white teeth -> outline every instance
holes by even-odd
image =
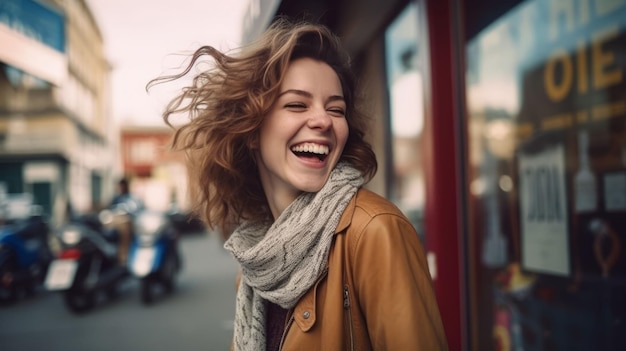
[[[319,154],[327,155],[329,152],[329,148],[328,146],[310,143],[305,143],[292,147],[292,151],[297,152],[305,152]]]

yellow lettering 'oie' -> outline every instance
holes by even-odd
[[[568,93],[570,91],[573,80],[573,65],[571,59],[565,51],[561,49],[557,49],[548,59],[544,72],[544,84],[546,88],[547,94],[551,101],[557,102],[563,99]],[[560,82],[556,82],[556,71],[558,67],[561,67],[562,73],[562,78]]]
[[[603,89],[622,82],[623,74],[621,67],[613,67],[612,70],[609,66],[615,63],[615,58],[613,52],[603,50],[603,44],[617,37],[619,33],[619,28],[615,26],[593,35],[592,44],[593,81],[595,89]]]

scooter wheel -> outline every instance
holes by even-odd
[[[178,260],[175,253],[171,252],[168,256],[162,271],[162,280],[166,293],[170,294],[174,292],[175,286],[175,282],[178,263],[177,262]]]
[[[144,305],[150,305],[154,300],[153,283],[152,279],[148,278],[145,278],[141,280],[141,300]]]
[[[0,303],[5,304],[10,304],[16,302],[17,298],[17,288],[14,283],[13,278],[13,272],[16,271],[16,264],[14,258],[11,256],[5,256],[0,264]]]
[[[65,303],[69,310],[75,313],[82,313],[87,311],[91,309],[95,306],[95,293],[75,290],[68,290],[63,295]]]

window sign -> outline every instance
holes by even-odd
[[[519,158],[519,168],[521,212],[521,237],[522,267],[529,270],[552,273],[566,276],[570,274],[567,224],[565,178],[565,160],[563,147],[559,145],[558,147],[551,148],[534,155],[521,154]]]

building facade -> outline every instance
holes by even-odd
[[[253,40],[277,15],[323,22],[340,36],[352,54],[373,121],[371,140],[379,160],[380,172],[369,187],[393,200],[411,219],[422,237],[451,350],[625,350],[626,346],[626,258],[623,250],[626,234],[626,0],[490,0],[392,1],[352,0],[330,1],[252,0],[244,25],[244,43]]]
[[[131,191],[142,200],[150,209],[167,210],[174,206],[179,210],[187,212],[191,207],[188,191],[188,176],[183,151],[172,151],[170,146],[173,130],[168,127],[142,126],[125,126],[121,128],[120,145],[120,153],[124,175],[131,180]]]
[[[7,193],[30,193],[55,225],[61,223],[69,204],[75,211],[87,211],[109,199],[114,191],[115,179],[121,168],[119,160],[115,157],[119,135],[110,110],[109,72],[111,68],[104,54],[102,36],[91,12],[83,0],[3,0],[0,4],[0,169],[0,182]]]

